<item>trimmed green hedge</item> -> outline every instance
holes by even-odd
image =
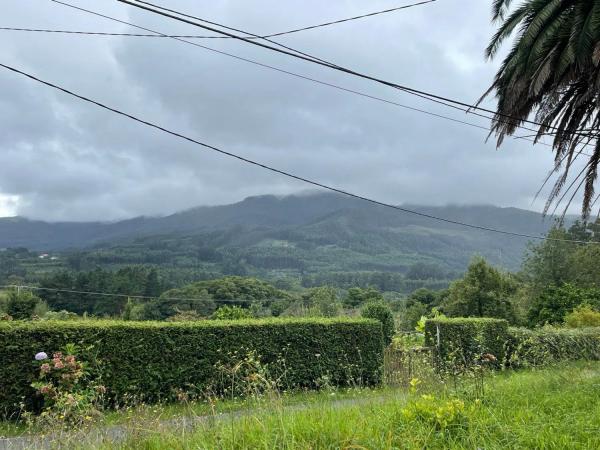
[[[34,394],[30,384],[38,372],[33,356],[42,350],[50,355],[72,342],[81,348],[93,347],[91,351],[100,363],[103,384],[107,387],[110,398],[117,403],[130,396],[149,402],[172,399],[176,390],[199,391],[213,385],[220,374],[215,365],[228,363],[240,358],[245,352],[254,350],[263,364],[280,364],[283,357],[286,371],[282,379],[286,388],[309,388],[318,386],[319,380],[326,376],[331,384],[344,385],[358,380],[366,384],[380,383],[383,360],[383,341],[381,324],[375,320],[355,319],[272,319],[251,321],[153,322],[82,321],[78,322],[0,322],[0,415],[6,416],[15,413],[21,400],[31,401]]]
[[[504,361],[506,345],[509,337],[508,332],[508,324],[507,320],[488,318],[439,318],[437,319],[428,319],[425,323],[425,345],[431,347],[438,367],[453,366],[468,367],[475,363],[483,354],[493,354],[498,364]]]
[[[548,327],[535,330],[520,328],[509,328],[509,334],[508,349],[509,353],[508,362],[512,367],[542,366],[561,361],[580,360],[600,360],[600,327],[595,327],[576,329],[568,329]]]

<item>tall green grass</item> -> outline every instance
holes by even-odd
[[[226,416],[202,423],[191,433],[162,431],[138,436],[122,444],[121,448],[134,449],[290,449],[317,449],[360,448],[377,449],[466,448],[504,449],[508,448],[585,449],[600,448],[600,372],[600,364],[590,362],[532,371],[510,372],[490,376],[487,380],[484,398],[477,398],[467,382],[462,384],[458,391],[448,388],[433,393],[434,399],[425,401],[420,397],[427,392],[415,392],[407,396],[398,391],[387,393],[381,397],[334,402],[323,402],[303,408],[286,408],[276,403],[256,413]],[[464,405],[462,410],[454,411],[449,424],[444,427],[436,417],[437,408],[447,408],[452,399],[460,398]],[[433,413],[419,409],[420,402],[428,404]],[[117,448],[114,443],[107,448]],[[418,411],[411,415],[408,410]]]

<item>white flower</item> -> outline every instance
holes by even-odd
[[[48,355],[44,352],[38,352],[35,356],[35,360],[40,361],[47,359],[48,359]]]

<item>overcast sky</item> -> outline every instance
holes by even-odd
[[[544,201],[531,202],[553,162],[550,148],[508,138],[499,151],[493,141],[485,143],[485,131],[335,90],[170,39],[66,35],[0,31],[0,61],[223,149],[357,193],[393,203],[454,204],[486,203],[540,210]],[[161,215],[199,205],[231,203],[256,194],[286,194],[305,190],[307,186],[174,138],[72,98],[0,68],[0,216],[17,215],[50,220],[112,220],[140,215]],[[474,102],[491,82],[499,61],[484,61],[483,51],[494,28],[489,21],[491,0],[439,0],[434,3],[382,15],[278,38],[280,42],[356,69],[423,90]],[[162,4],[228,25],[265,34],[402,5],[413,0],[345,1],[289,0],[216,0],[209,2],[173,0]],[[217,49],[408,105],[487,126],[486,121],[400,92],[232,40],[211,39],[194,41]],[[119,32],[140,31],[45,0],[3,0],[2,26]],[[167,33],[210,34],[200,29],[155,16],[112,0],[66,0],[72,3]]]

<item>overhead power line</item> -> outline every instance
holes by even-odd
[[[565,130],[528,119],[523,119],[468,103],[410,87],[359,72],[353,70],[328,61],[305,54],[298,50],[290,47],[282,49],[254,40],[197,22],[198,21],[210,24],[218,27],[243,33],[255,37],[260,37],[259,35],[242,30],[234,28],[152,3],[147,1],[139,0],[116,0],[116,1],[168,18],[239,40],[273,51],[300,59],[381,84],[406,92],[412,95],[418,94],[428,100],[443,104],[449,103],[463,107],[465,112],[469,112],[473,110],[483,111],[516,123],[527,123],[561,132]],[[590,138],[589,134],[575,133],[576,135]]]
[[[281,36],[299,32],[328,26],[342,23],[355,20],[393,12],[435,2],[437,0],[428,0],[410,4],[388,9],[356,16],[323,23],[316,25],[308,26],[287,31],[265,35],[266,38]]]
[[[228,28],[237,32],[241,32],[250,36],[251,39],[262,39],[287,51],[289,51],[312,60],[318,61],[325,64],[329,64],[328,62],[308,53],[292,48],[288,46],[272,40],[267,36],[260,36],[249,33],[233,28]],[[287,32],[274,33],[278,35],[287,34],[291,32],[303,31],[300,29]],[[56,3],[65,4],[58,0],[50,0]],[[227,36],[216,36],[214,37],[227,38],[232,38]],[[405,7],[417,6],[417,4],[412,5],[408,5]],[[418,4],[428,3],[432,0],[424,2]],[[312,27],[318,27],[317,25]],[[311,27],[305,27],[306,29]]]
[[[193,39],[232,39],[227,36],[184,35],[167,35],[126,33],[108,32],[97,32],[32,28],[4,27],[0,27],[0,30],[11,31],[74,34],[90,35],[113,36],[119,36],[165,38],[175,37]],[[250,37],[250,39],[257,39],[274,37],[298,33],[304,31],[330,26],[356,20],[375,16],[390,13],[409,8],[435,2],[436,0],[427,0],[416,3],[405,5],[346,18],[284,31],[269,34],[258,37]]]
[[[11,66],[1,63],[0,66],[10,71],[84,101],[90,103],[139,123],[221,154],[301,182],[380,206],[417,216],[472,229],[491,232],[504,235],[531,239],[588,244],[588,241],[551,238],[544,236],[514,232],[482,226],[436,216],[384,202],[328,185],[266,164],[261,162],[244,157],[203,142],[149,121],[140,118],[79,94],[50,82],[44,80]]]
[[[68,289],[56,288],[49,288],[25,285],[12,285],[1,285],[0,288],[9,289],[25,289],[50,292],[65,293],[69,293],[83,295],[90,295],[112,297],[137,299],[142,300],[155,300],[157,299],[163,301],[191,301],[205,300],[201,298],[164,297],[163,298],[150,296],[100,292]],[[211,298],[206,300],[223,303],[253,303],[249,300],[223,299],[215,299]],[[265,301],[271,301],[277,299],[271,299],[269,300],[262,300]]]
[[[404,104],[338,85],[333,83],[327,82],[261,62],[213,48],[194,42],[186,40],[181,36],[188,37],[184,35],[168,35],[161,32],[91,10],[57,0],[50,0],[65,6],[71,8],[116,22],[155,34],[124,34],[130,36],[149,36],[171,38],[177,41],[187,44],[244,62],[291,76],[345,92],[394,106],[428,115],[434,117],[462,124],[489,132],[493,130],[489,127],[481,125],[436,113]],[[538,140],[537,142],[529,136],[524,136],[514,135],[510,137],[517,140],[524,140],[552,148],[552,145]],[[470,114],[482,117],[491,121],[491,117],[475,112],[470,112]],[[438,102],[453,108],[465,112],[463,108],[458,107],[454,105]],[[530,131],[536,131],[522,126],[520,128]],[[86,33],[84,32],[73,32],[72,34]],[[592,156],[585,153],[581,152],[583,155]],[[419,97],[426,98],[426,97],[419,95]]]
[[[177,38],[200,39],[218,38],[222,39],[224,37],[218,36],[181,35],[146,34],[140,33],[110,32],[97,32],[93,31],[71,30],[54,29],[32,28],[6,27],[0,27],[0,30],[7,31],[35,32],[40,33],[64,34],[87,35],[110,36],[142,37],[157,38]]]

